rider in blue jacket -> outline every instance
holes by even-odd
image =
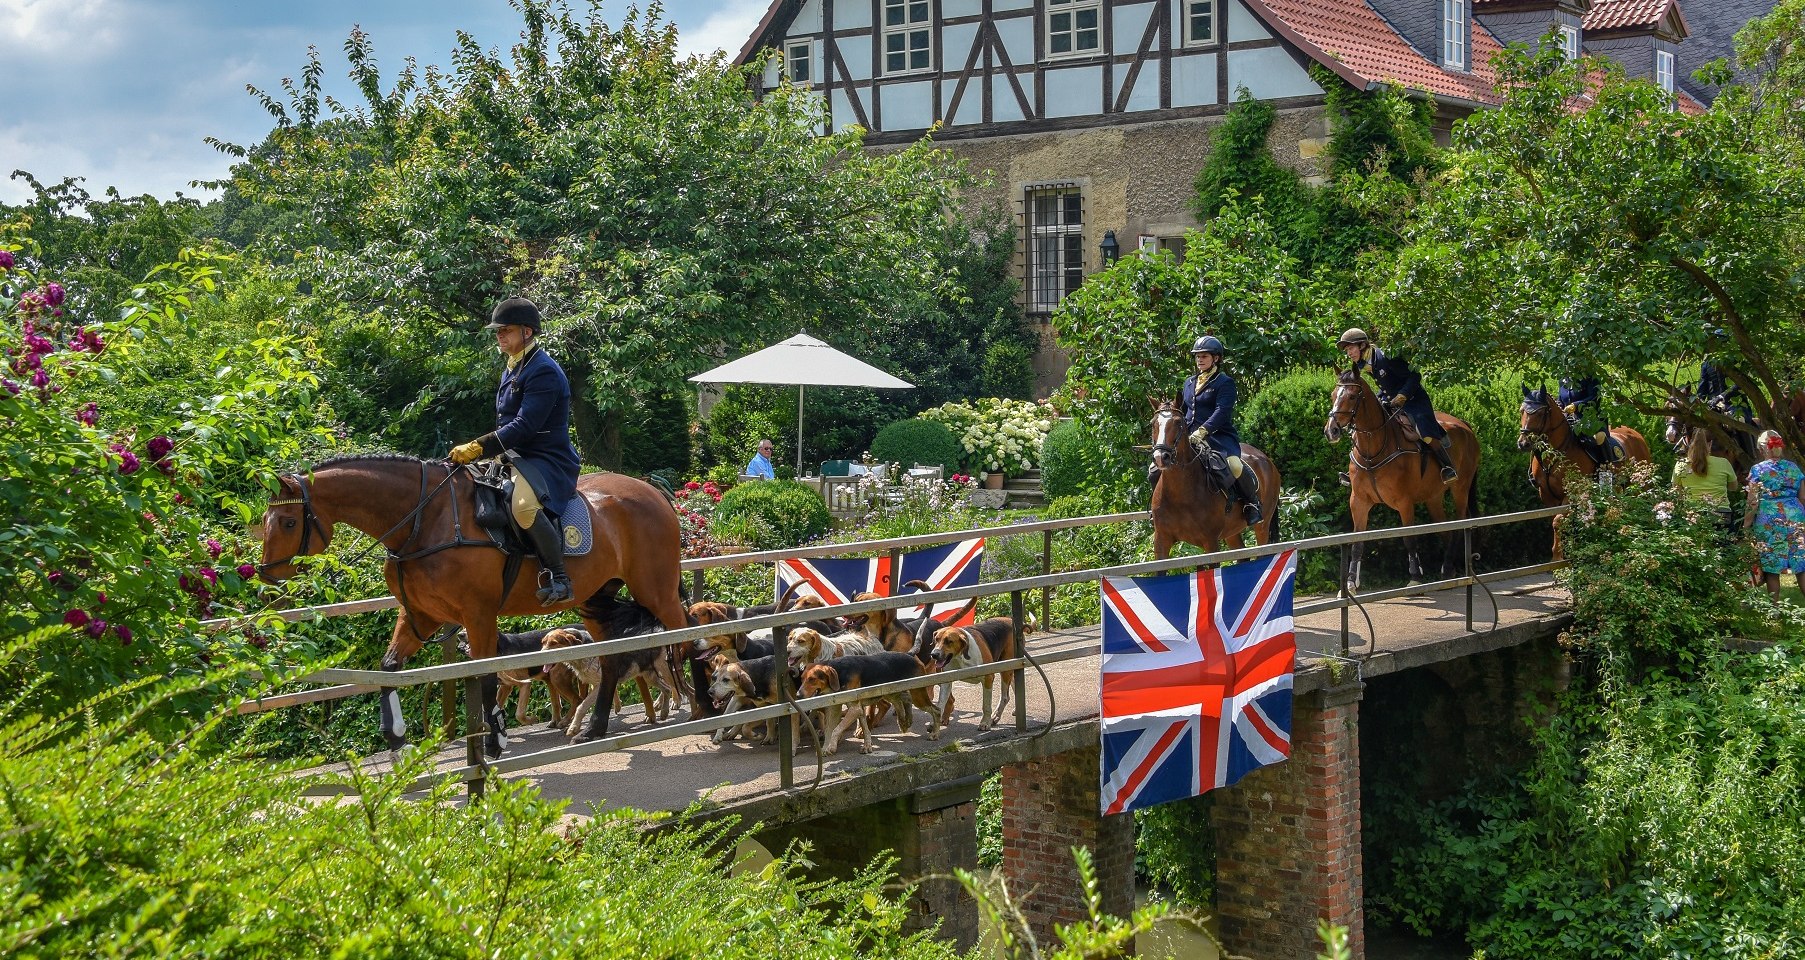
[[[1180,407],[1183,412],[1187,433],[1193,445],[1208,448],[1208,463],[1221,488],[1231,501],[1240,499],[1246,522],[1250,525],[1259,523],[1262,517],[1257,477],[1244,463],[1234,416],[1237,388],[1234,378],[1221,368],[1226,349],[1218,337],[1207,335],[1194,341],[1192,352],[1197,372],[1186,380],[1180,393]]]
[[[496,396],[497,426],[494,432],[451,449],[450,460],[462,464],[486,457],[505,455],[514,481],[511,508],[516,523],[525,532],[542,564],[541,585],[536,594],[543,605],[554,605],[572,598],[572,586],[564,567],[562,526],[557,515],[573,497],[581,463],[568,433],[572,398],[568,380],[560,365],[538,343],[542,315],[529,299],[514,297],[497,304],[486,329],[495,331],[497,348],[508,359]]]
[[[1380,400],[1388,411],[1402,411],[1416,428],[1424,444],[1437,459],[1444,483],[1452,483],[1458,476],[1447,449],[1448,436],[1436,417],[1433,405],[1424,388],[1419,374],[1402,358],[1389,356],[1380,350],[1361,329],[1351,328],[1343,333],[1337,343],[1357,369],[1366,369],[1371,375]]]
[[[1558,399],[1562,412],[1572,429],[1576,442],[1594,461],[1601,466],[1622,458],[1624,454],[1621,447],[1610,435],[1610,428],[1603,409],[1600,384],[1595,377],[1583,377],[1576,379],[1562,379],[1559,384]]]

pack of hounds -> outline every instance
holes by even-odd
[[[551,693],[552,726],[579,742],[606,735],[609,713],[623,712],[619,686],[634,681],[649,725],[669,720],[674,705],[688,698],[690,719],[724,715],[781,702],[778,649],[795,700],[1016,658],[1018,634],[1010,617],[993,617],[967,627],[953,626],[973,609],[975,598],[953,615],[905,617],[890,609],[844,618],[830,617],[753,632],[734,629],[735,620],[825,606],[818,597],[786,595],[773,604],[743,607],[702,600],[688,607],[692,624],[721,626],[722,632],[687,644],[647,648],[498,673],[498,713],[517,692],[516,722],[530,724],[528,703],[531,684],[544,683]],[[874,752],[873,735],[893,712],[900,733],[912,731],[915,707],[926,712],[927,737],[937,739],[954,717],[952,681],[811,712],[806,719],[822,754],[834,754],[848,733],[859,736],[862,753]],[[630,601],[599,599],[584,610],[606,634],[595,638],[580,624],[501,635],[498,653],[515,654],[655,634],[664,628],[648,610]],[[983,689],[979,731],[990,731],[1009,704],[1011,685],[995,673],[965,678]],[[775,742],[775,723],[751,723],[720,728],[712,736],[716,745],[741,738]],[[800,715],[791,717],[795,742],[803,745]],[[1037,626],[1031,614],[1024,622],[1022,636]],[[860,593],[853,601],[880,599],[877,593]],[[605,691],[611,703],[597,706]],[[914,580],[906,588],[926,588]]]

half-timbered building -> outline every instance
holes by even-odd
[[[1683,12],[1679,0],[775,0],[736,59],[747,63],[771,49],[762,83],[803,85],[821,94],[828,128],[863,127],[873,148],[915,141],[933,128],[935,141],[989,174],[992,192],[969,198],[975,208],[1001,199],[1016,215],[1024,312],[1043,332],[1036,380],[1043,391],[1058,385],[1064,369],[1045,322],[1059,302],[1102,265],[1107,249],[1182,248],[1182,233],[1197,225],[1189,202],[1215,126],[1242,89],[1279,109],[1269,145],[1276,159],[1313,178],[1328,136],[1323,92],[1308,68],[1318,63],[1360,90],[1391,83],[1434,97],[1442,124],[1497,102],[1489,60],[1504,44],[1547,42],[1616,59],[1630,74],[1657,80],[1690,108],[1710,92],[1684,85],[1692,70],[1725,52],[1735,28],[1773,5],[1773,0],[1690,0],[1708,19],[1714,42],[1696,51],[1687,45],[1692,7]]]

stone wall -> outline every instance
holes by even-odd
[[[1100,246],[1105,230],[1113,230],[1124,254],[1133,251],[1141,234],[1172,238],[1199,225],[1190,207],[1195,179],[1209,153],[1212,134],[1222,115],[980,140],[947,141],[941,146],[964,160],[984,184],[966,193],[963,204],[974,217],[999,206],[1020,229],[1020,203],[1024,189],[1032,184],[1074,182],[1085,196],[1084,267],[1087,274],[1102,268]],[[1321,180],[1318,160],[1328,139],[1328,123],[1320,104],[1280,110],[1269,137],[1269,148],[1278,161],[1315,181]],[[1035,359],[1036,396],[1045,396],[1062,383],[1069,361],[1053,341],[1051,326],[1035,317],[1042,343]],[[1016,268],[1019,280],[1022,265],[1019,253]]]

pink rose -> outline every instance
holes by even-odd
[[[65,624],[73,628],[80,628],[89,623],[89,616],[84,610],[78,609],[71,609],[64,614],[63,621]]]
[[[65,300],[65,290],[59,283],[51,282],[44,285],[42,289],[42,298],[45,303],[52,307],[60,306]]]
[[[248,580],[252,579],[255,575],[255,567],[249,563],[242,563],[235,569],[241,579]]]
[[[133,638],[133,630],[122,624],[115,624],[113,629],[122,646],[129,646]]]
[[[212,558],[216,559],[222,554],[223,546],[217,539],[209,538],[205,541],[205,547]]]

